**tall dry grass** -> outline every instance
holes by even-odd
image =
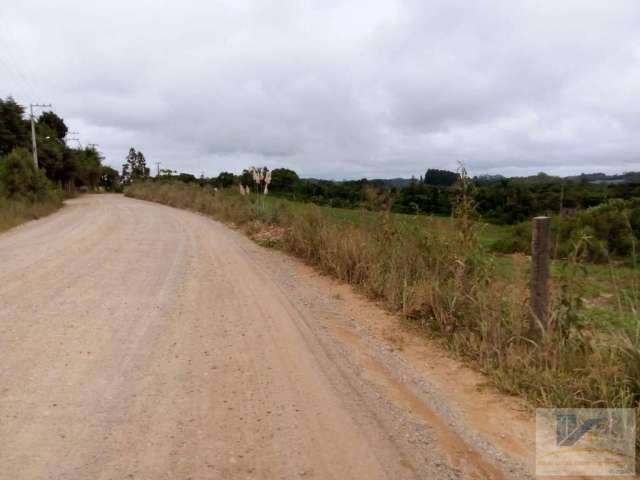
[[[44,200],[35,202],[28,200],[24,200],[6,199],[0,195],[0,232],[7,230],[30,220],[37,219],[48,215],[59,209],[62,205],[62,196],[52,193]]]
[[[522,256],[514,257],[515,274],[508,280],[497,271],[494,258],[479,243],[469,183],[464,184],[464,174],[456,207],[456,232],[438,230],[437,224],[409,228],[399,224],[393,215],[383,213],[374,221],[359,226],[337,222],[317,207],[309,205],[293,214],[283,202],[272,201],[267,208],[253,196],[241,196],[233,190],[216,192],[195,185],[146,183],[130,186],[127,195],[204,213],[220,220],[242,226],[254,232],[265,225],[279,225],[284,233],[277,243],[283,249],[315,265],[326,273],[351,284],[422,327],[425,332],[487,374],[496,386],[507,392],[525,396],[538,406],[573,407],[636,407],[640,398],[640,328],[637,317],[611,327],[590,323],[587,310],[581,304],[579,243],[575,255],[554,285],[551,320],[548,326],[537,325],[531,329],[532,316],[528,304],[529,258]],[[638,311],[628,298],[620,298],[620,315]]]

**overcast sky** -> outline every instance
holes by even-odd
[[[428,168],[453,168],[463,160],[473,174],[490,173],[521,175],[544,171],[556,174],[640,170],[640,0],[386,0],[193,0],[171,1],[3,0],[0,6],[0,96],[12,95],[19,103],[50,102],[84,143],[98,143],[109,164],[120,167],[130,145],[144,152],[150,164],[159,160],[165,168],[210,175],[225,170],[237,172],[250,165],[285,166],[304,176],[339,178],[419,176]]]

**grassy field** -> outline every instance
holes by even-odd
[[[614,265],[582,263],[574,274],[576,282],[582,290],[581,294],[587,308],[592,310],[589,314],[595,318],[602,318],[611,323],[634,314],[636,302],[635,293],[640,291],[640,270],[621,264]],[[375,227],[380,221],[381,212],[361,209],[345,209],[311,205],[306,203],[295,202],[275,197],[268,197],[264,199],[265,212],[286,209],[295,214],[303,214],[311,208],[315,208],[325,217],[333,222],[367,228]],[[390,213],[393,222],[403,234],[419,236],[421,232],[437,230],[453,236],[456,221],[450,217]],[[523,262],[529,262],[520,255],[506,255],[492,254],[493,261],[497,276],[513,282]],[[508,227],[477,221],[476,226],[480,247],[489,251],[493,244],[508,234]],[[557,287],[561,283],[569,266],[567,261],[556,261],[552,268],[552,278]],[[620,295],[624,300],[620,305]]]
[[[454,218],[402,215],[362,210],[347,210],[297,203],[271,197],[240,196],[235,189],[216,192],[195,185],[140,183],[127,188],[127,195],[200,212],[241,228],[263,244],[282,249],[307,261],[326,273],[346,282],[400,314],[426,334],[485,373],[494,385],[506,392],[524,396],[537,406],[574,407],[636,407],[640,398],[640,324],[638,320],[640,278],[637,269],[615,265],[582,264],[578,257],[554,263],[552,274],[553,296],[549,323],[543,326],[532,317],[528,302],[529,258],[523,255],[494,255],[487,247],[501,235],[501,228],[473,221],[473,212],[458,207]]]
[[[373,211],[362,209],[352,209],[336,208],[325,206],[318,206],[307,203],[295,202],[272,196],[264,199],[264,209],[285,208],[294,213],[303,213],[311,207],[316,208],[325,216],[333,221],[360,226],[365,226],[375,225],[379,220],[381,213],[377,211]],[[444,231],[451,231],[454,227],[452,218],[432,215],[412,215],[396,213],[389,213],[395,224],[409,232],[424,229],[440,229]],[[487,247],[503,236],[506,230],[504,227],[478,221],[478,230],[481,244]]]
[[[62,200],[60,196],[52,195],[43,202],[35,202],[15,200],[10,200],[0,197],[0,232],[7,230],[27,221],[43,217],[48,215],[59,209],[62,205]]]

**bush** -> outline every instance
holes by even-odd
[[[636,255],[637,240],[640,235],[640,199],[623,200],[619,199],[614,199],[600,205],[581,211],[574,215],[562,217],[554,217],[552,221],[552,232],[554,240],[554,254],[556,258],[567,258],[574,252],[577,241],[584,242],[584,248],[583,255],[585,260],[596,262],[604,262],[612,258],[628,258]],[[491,247],[493,251],[501,253],[519,253],[530,254],[531,228],[530,222],[523,222],[506,229],[504,236],[496,241]]]
[[[49,197],[51,185],[43,172],[35,168],[32,156],[27,150],[21,148],[17,148],[0,160],[0,192],[6,197],[10,199],[21,200],[25,200],[33,202],[44,201]]]

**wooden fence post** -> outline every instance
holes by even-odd
[[[532,224],[532,245],[531,249],[532,255],[531,286],[531,307],[534,315],[545,327],[548,325],[549,307],[549,288],[551,237],[550,223],[551,217],[534,217]]]

